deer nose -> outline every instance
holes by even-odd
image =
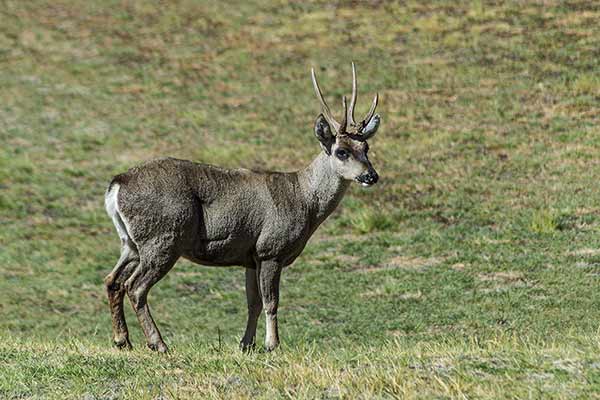
[[[373,184],[377,183],[379,178],[379,176],[376,171],[373,171],[372,178]]]
[[[367,176],[367,183],[372,184],[376,184],[379,178],[379,177],[376,171],[374,170],[370,170]]]
[[[370,186],[378,182],[379,177],[377,173],[374,169],[370,168],[366,173],[362,175],[357,178],[358,182],[359,182],[365,186]]]

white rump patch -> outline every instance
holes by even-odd
[[[118,205],[118,193],[120,188],[120,184],[114,183],[111,187],[105,194],[105,207],[108,214],[111,218],[119,236],[121,240],[122,244],[126,244],[130,241],[132,241],[129,234],[129,230],[127,224],[120,211]]]

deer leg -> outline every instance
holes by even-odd
[[[281,271],[281,267],[277,263],[271,262],[263,262],[258,273],[259,286],[262,298],[263,307],[266,314],[266,324],[265,351],[273,351],[279,344],[279,340],[277,320],[277,311],[279,300],[279,287]]]
[[[124,314],[123,305],[123,300],[125,292],[123,285],[124,281],[138,265],[139,258],[136,251],[124,242],[119,260],[109,275],[104,279],[111,312],[113,336],[113,341],[118,348],[122,348],[131,349],[132,347],[128,337],[128,330]]]
[[[159,281],[172,267],[178,259],[178,255],[173,254],[173,250],[169,249],[162,251],[157,251],[153,249],[141,254],[141,263],[125,283],[126,291],[143,331],[147,341],[147,346],[152,350],[166,353],[168,349],[152,317],[147,301],[147,296],[149,291],[155,283]]]
[[[248,351],[254,348],[257,324],[263,306],[257,279],[259,268],[246,268],[245,274],[246,276],[246,292],[248,311],[248,316],[246,330],[244,335],[240,343],[240,347],[242,351]]]

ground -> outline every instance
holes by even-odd
[[[597,154],[600,149],[600,8],[592,1],[499,2],[388,2],[176,1],[159,3],[135,1],[4,1],[0,4],[0,398],[143,398],[599,398],[600,386],[600,171]],[[292,171],[309,163],[319,150],[311,127],[320,110],[310,83],[309,69],[315,66],[327,99],[339,115],[342,95],[351,93],[351,60],[358,66],[359,114],[366,112],[373,94],[379,91],[382,126],[370,145],[370,157],[382,179],[373,189],[353,186],[339,208],[312,238],[303,255],[283,274],[280,315],[282,347],[274,353],[241,354],[237,349],[245,324],[244,271],[240,268],[208,268],[181,261],[150,293],[149,302],[171,352],[162,356],[146,350],[135,316],[127,309],[135,350],[123,353],[111,346],[110,317],[102,280],[119,257],[119,240],[103,208],[103,193],[112,176],[142,161],[167,155],[226,166]]]

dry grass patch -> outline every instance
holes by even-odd
[[[571,256],[586,257],[588,257],[600,255],[600,249],[594,248],[581,248],[583,249],[579,249],[572,251],[568,252],[567,254]]]
[[[442,257],[433,257],[427,258],[416,256],[411,256],[397,255],[378,265],[359,266],[353,269],[362,272],[373,272],[382,270],[397,269],[417,270],[422,268],[438,266],[446,260]]]
[[[524,276],[521,272],[515,271],[499,271],[501,272],[485,273],[479,274],[478,277],[481,281],[492,282],[500,282],[504,283],[524,281],[525,280]]]
[[[335,256],[335,260],[341,264],[352,265],[358,264],[359,263],[360,257],[356,256],[357,255],[343,254],[339,254]]]
[[[466,268],[467,267],[466,264],[462,263],[456,263],[452,265],[451,268],[456,271],[464,271]]]
[[[480,291],[484,293],[501,292],[516,288],[528,287],[532,286],[530,282],[526,280],[524,275],[517,271],[500,271],[498,272],[477,274],[477,276],[480,281],[485,283],[490,286],[480,289]]]

